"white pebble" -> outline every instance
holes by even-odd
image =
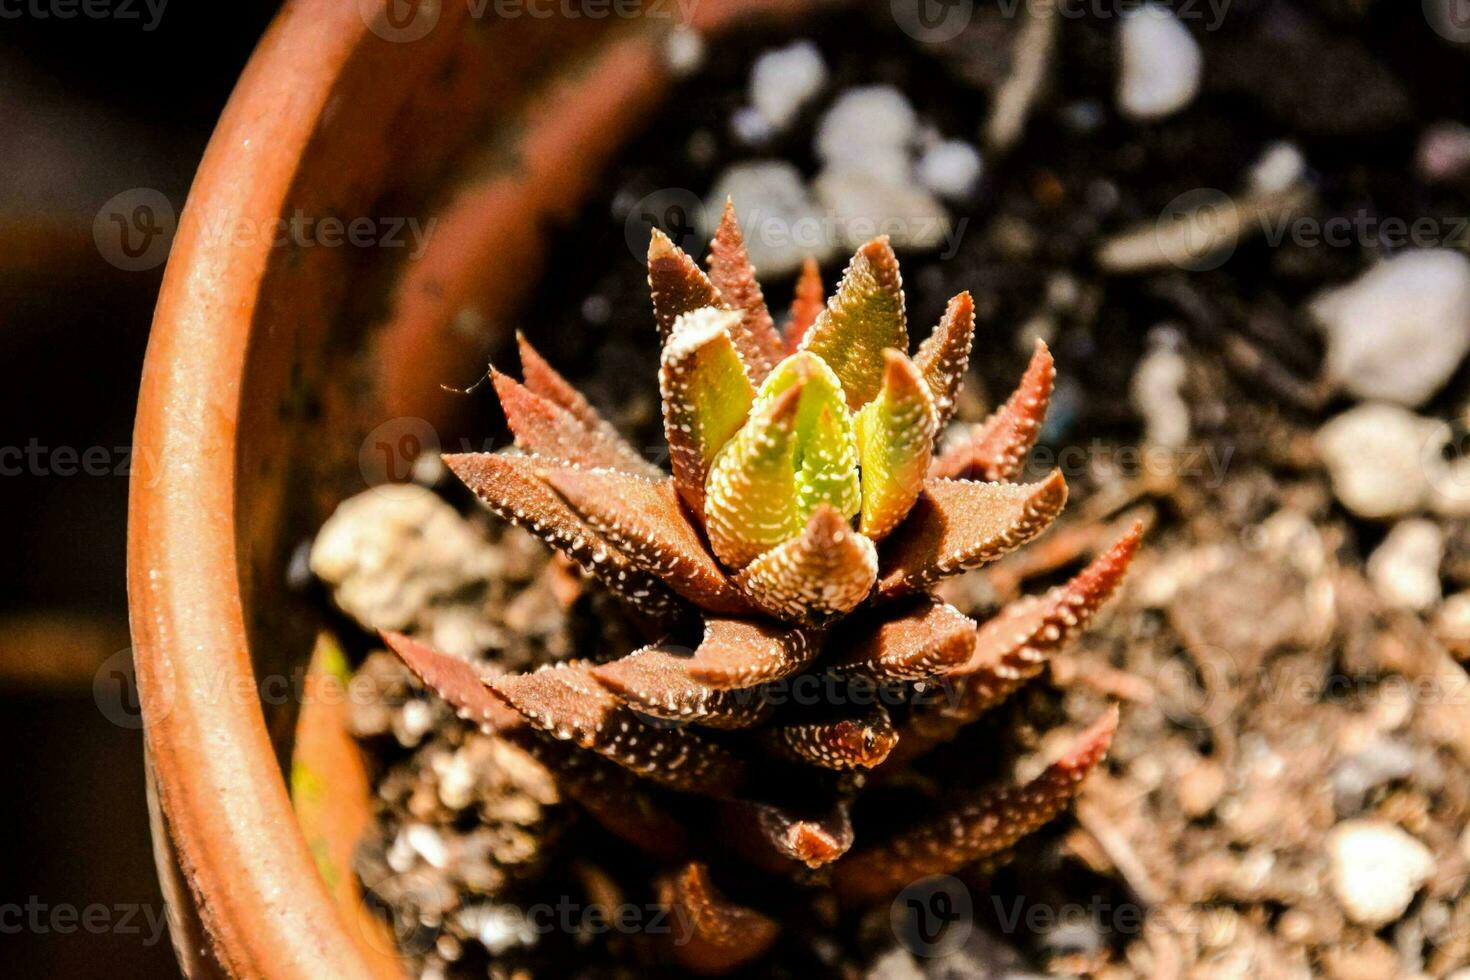
[[[894,247],[919,249],[936,248],[945,242],[950,230],[949,215],[943,205],[923,188],[911,184],[891,183],[866,173],[841,169],[824,171],[815,181],[814,190],[844,247],[854,250],[877,235],[888,234]]]
[[[1443,595],[1439,569],[1444,557],[1445,537],[1439,525],[1426,519],[1416,518],[1398,522],[1368,560],[1366,570],[1369,579],[1384,601],[1393,606],[1418,611],[1425,611],[1440,601]]]
[[[685,25],[678,25],[669,33],[665,42],[664,53],[665,62],[671,72],[678,76],[686,76],[698,70],[703,63],[705,52],[705,43],[702,35],[697,31]]]
[[[441,835],[433,828],[424,824],[411,824],[405,830],[404,834],[406,842],[424,861],[433,867],[441,869],[447,866],[449,855],[448,849]]]
[[[1324,292],[1309,307],[1327,337],[1326,369],[1330,376],[1357,397],[1389,400],[1413,407],[1422,403],[1446,382],[1470,349],[1470,258],[1449,249],[1411,251],[1375,266],[1352,283]]]
[[[1295,144],[1288,141],[1279,141],[1268,147],[1250,170],[1249,181],[1252,190],[1263,193],[1277,193],[1288,189],[1302,180],[1306,172],[1306,161],[1301,151]]]
[[[1329,833],[1327,841],[1331,887],[1341,906],[1352,921],[1375,929],[1398,919],[1408,907],[1417,891],[1434,871],[1433,855],[1422,843],[1393,824],[1370,820],[1351,820],[1340,823]]]
[[[1173,331],[1156,330],[1151,337],[1153,344],[1151,350],[1138,364],[1131,385],[1131,400],[1145,422],[1145,441],[1151,445],[1169,449],[1180,449],[1188,442],[1190,433],[1190,417],[1187,404],[1180,391],[1187,376],[1187,362],[1178,349],[1178,340]]]
[[[812,200],[800,174],[794,166],[784,161],[747,161],[730,166],[716,181],[710,200],[722,203],[727,198],[733,200],[751,261],[760,276],[776,277],[794,272],[800,268],[805,255],[811,254],[820,262],[832,256],[836,243]],[[710,220],[715,220],[720,210],[710,207]],[[707,227],[704,232],[711,235],[715,228]]]
[[[827,80],[827,68],[816,46],[808,41],[800,41],[787,47],[764,52],[756,61],[751,72],[749,88],[751,103],[777,132],[789,125],[803,106],[822,89]]]
[[[1423,448],[1440,427],[1435,422],[1421,418],[1399,406],[1379,402],[1360,405],[1333,418],[1316,433],[1315,444],[1331,478],[1334,493],[1345,506],[1359,516],[1370,519],[1393,518],[1418,511],[1431,487],[1423,461]]]
[[[743,106],[735,111],[730,120],[731,130],[737,140],[748,146],[762,146],[774,136],[775,131],[769,120],[756,108],[749,106]]]
[[[922,153],[915,167],[915,175],[920,183],[940,197],[952,200],[963,200],[973,193],[983,171],[983,161],[977,149],[968,143],[957,139],[930,144]]]
[[[1470,176],[1470,127],[1458,122],[1449,121],[1433,124],[1422,135],[1416,151],[1416,166],[1420,175],[1426,182],[1433,183],[1451,182]]]
[[[819,121],[816,138],[816,154],[828,167],[862,171],[886,178],[890,176],[891,160],[904,158],[917,130],[917,118],[913,108],[903,94],[891,86],[870,86],[850,89],[842,94]],[[907,179],[906,167],[899,180]]]
[[[1167,6],[1151,2],[1124,15],[1118,32],[1120,69],[1117,97],[1120,110],[1126,115],[1137,120],[1159,119],[1177,112],[1193,101],[1200,88],[1203,60],[1200,48],[1188,29]]]

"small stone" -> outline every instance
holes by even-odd
[[[1439,570],[1445,553],[1445,536],[1438,524],[1425,519],[1417,518],[1398,522],[1369,558],[1366,565],[1367,575],[1382,599],[1392,606],[1422,612],[1437,604],[1443,596]]]
[[[819,121],[816,138],[816,154],[829,168],[861,171],[893,182],[907,179],[906,153],[914,140],[917,129],[917,118],[913,108],[903,94],[891,86],[872,86],[849,89],[840,96]],[[893,160],[905,161],[902,174],[893,174]]]
[[[1439,426],[1396,405],[1372,401],[1346,411],[1326,423],[1317,433],[1314,442],[1331,478],[1334,493],[1345,506],[1359,516],[1370,519],[1385,519],[1409,514],[1418,509],[1429,491],[1429,476],[1422,461],[1425,442],[1433,438]]]
[[[1470,127],[1458,122],[1449,121],[1433,124],[1422,135],[1416,151],[1416,168],[1422,179],[1429,183],[1449,183],[1470,177]]]
[[[1295,144],[1288,141],[1280,141],[1270,145],[1252,167],[1249,174],[1249,184],[1253,190],[1263,193],[1275,193],[1284,191],[1301,181],[1306,173],[1306,161],[1301,151]]]
[[[1178,335],[1174,330],[1162,329],[1151,333],[1151,350],[1139,361],[1131,385],[1131,401],[1145,423],[1145,441],[1151,445],[1169,449],[1183,448],[1190,437],[1190,417],[1187,403],[1180,391],[1187,377],[1188,363],[1180,351]]]
[[[938,247],[945,242],[950,230],[949,214],[942,204],[921,187],[905,184],[892,184],[862,172],[846,170],[822,172],[814,183],[814,191],[832,222],[840,243],[846,248],[856,249],[875,236],[887,234],[895,248],[925,249]]]
[[[1412,407],[1423,403],[1448,380],[1470,349],[1470,259],[1450,249],[1413,250],[1377,265],[1350,284],[1323,293],[1311,303],[1310,310],[1327,337],[1326,369],[1329,376],[1359,398],[1384,399]]]
[[[1439,641],[1445,645],[1458,660],[1470,659],[1470,591],[1463,591],[1446,598],[1434,619],[1434,632]]]
[[[472,597],[502,568],[497,548],[435,492],[412,484],[379,486],[343,501],[322,527],[312,545],[309,561],[312,572],[330,587],[336,604],[368,630],[403,631],[416,625],[438,607],[468,604],[479,610]],[[472,649],[456,649],[447,652],[466,654],[481,652],[476,643]]]
[[[1188,29],[1167,6],[1156,2],[1149,2],[1123,16],[1118,35],[1120,70],[1117,98],[1120,111],[1136,120],[1155,120],[1174,114],[1192,102],[1200,89],[1203,61],[1201,49]]]
[[[749,106],[745,106],[738,109],[732,116],[730,122],[731,130],[737,140],[748,146],[761,146],[769,142],[776,133],[770,122],[759,110]]]
[[[895,946],[878,956],[867,968],[864,974],[864,980],[923,980],[924,974],[918,967],[912,955],[905,949]]]
[[[1333,768],[1330,777],[1337,813],[1350,816],[1361,810],[1368,794],[1378,787],[1397,780],[1405,779],[1413,773],[1415,762],[1412,747],[1401,740],[1377,735],[1355,752],[1339,761]]]
[[[809,41],[800,41],[789,46],[765,52],[755,62],[750,75],[750,97],[752,105],[776,131],[783,130],[790,124],[802,107],[821,91],[827,80],[827,68],[816,46]]]
[[[411,824],[404,830],[404,837],[408,846],[432,867],[443,869],[448,864],[449,851],[443,839],[435,829],[425,824]]]
[[[932,144],[923,151],[915,167],[915,176],[922,185],[939,197],[951,200],[964,200],[972,194],[983,172],[983,162],[978,150],[970,144],[960,140],[948,140]]]
[[[458,921],[465,931],[476,938],[491,955],[499,955],[520,947],[534,946],[537,938],[534,925],[526,917],[522,910],[513,905],[483,903],[463,907],[458,914]]]
[[[665,42],[664,53],[665,62],[671,72],[677,76],[687,76],[698,70],[703,64],[705,53],[705,44],[703,36],[697,31],[685,25],[677,25],[669,33]]]
[[[1370,820],[1350,820],[1337,824],[1329,834],[1327,840],[1331,887],[1340,905],[1352,921],[1375,929],[1398,919],[1408,907],[1418,889],[1434,871],[1433,855],[1422,843],[1393,824]]]
[[[1210,813],[1223,795],[1226,787],[1226,775],[1224,769],[1212,761],[1202,759],[1181,774],[1177,782],[1176,791],[1181,810],[1191,819],[1198,819]]]
[[[723,203],[727,198],[733,200],[751,261],[760,276],[774,278],[797,271],[808,253],[820,262],[830,258],[836,246],[797,169],[785,161],[750,161],[736,164],[727,169],[716,182],[710,200]],[[719,208],[709,208],[712,221],[719,213]],[[709,226],[704,232],[712,235],[715,229]]]

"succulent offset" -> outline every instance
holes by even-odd
[[[495,677],[401,635],[386,638],[425,683],[484,729],[521,741],[560,776],[569,796],[612,833],[651,854],[663,870],[659,894],[688,913],[695,939],[669,954],[689,969],[719,973],[762,953],[780,932],[772,917],[723,898],[713,882],[722,855],[832,891],[848,905],[884,899],[916,879],[994,858],[1063,809],[1112,740],[1117,713],[1109,711],[1034,781],[1001,789],[947,788],[939,803],[882,837],[864,839],[851,814],[862,789],[892,779],[1041,672],[1048,656],[1074,638],[1117,588],[1139,543],[1136,527],[1065,584],[1007,607],[982,625],[929,592],[935,582],[998,558],[1041,534],[1061,511],[1068,491],[1060,472],[1033,483],[1016,482],[1041,426],[1054,376],[1051,355],[1040,343],[1015,394],[987,419],[937,446],[951,419],[970,356],[975,317],[968,293],[954,297],[937,327],[911,356],[899,266],[886,238],[861,247],[825,305],[818,268],[808,261],[783,330],[776,327],[748,259],[732,209],[727,204],[705,271],[657,230],[648,249],[649,281],[663,355],[658,378],[672,474],[649,463],[521,337],[522,381],[490,371],[517,448],[508,452],[448,455],[445,462],[494,513],[535,533],[621,599],[652,642],[640,649]]]

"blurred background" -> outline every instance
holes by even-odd
[[[16,748],[1,760],[6,798],[0,859],[0,933],[6,973],[15,976],[166,976],[176,972],[149,847],[140,732],[126,682],[125,522],[131,429],[138,379],[163,262],[150,253],[128,272],[105,260],[94,242],[94,220],[108,199],[135,188],[156,188],[177,209],[235,80],[278,4],[264,0],[218,4],[110,4],[104,16],[86,16],[64,4],[5,3],[0,9],[0,356],[9,377],[0,392],[4,479],[0,479],[0,534],[12,556],[0,569],[0,738]]]

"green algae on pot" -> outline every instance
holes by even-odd
[[[491,368],[491,377],[517,446],[509,452],[448,454],[447,465],[496,515],[533,532],[619,599],[652,640],[646,646],[494,677],[402,633],[384,636],[409,666],[466,719],[524,749],[557,774],[565,792],[609,832],[643,852],[662,907],[692,930],[651,954],[698,973],[726,973],[762,956],[782,932],[776,911],[730,901],[718,887],[722,871],[744,876],[752,867],[853,908],[887,900],[910,883],[995,858],[1063,810],[1110,745],[1118,714],[1108,710],[1034,780],[1012,788],[944,787],[919,815],[899,802],[892,828],[868,838],[860,811],[866,788],[891,781],[1042,672],[1048,657],[1076,637],[1120,584],[1142,536],[1137,525],[1066,584],[1008,606],[981,625],[931,592],[935,582],[1002,557],[1043,532],[1063,509],[1067,489],[1059,471],[1031,485],[1016,482],[1041,427],[1053,380],[1052,356],[1040,343],[1016,393],[989,418],[936,451],[969,362],[974,324],[969,294],[960,294],[912,357],[898,260],[884,237],[860,247],[825,308],[810,264],[784,331],[777,330],[729,204],[711,246],[709,274],[657,230],[648,252],[649,285],[663,353],[658,377],[672,476],[650,464],[522,337],[522,382]]]
[[[304,666],[318,626],[317,612],[285,586],[289,553],[362,478],[354,447],[382,418],[413,416],[448,426],[456,410],[440,389],[496,339],[534,273],[549,230],[591,185],[602,161],[668,87],[658,52],[670,20],[473,19],[466,4],[441,4],[432,30],[409,42],[370,29],[391,1],[294,0],[280,13],[240,80],[201,163],[166,270],[145,365],[135,431],[135,452],[163,465],[131,486],[129,521],[130,611],[154,803],[155,848],[176,951],[190,975],[289,977],[389,975],[397,970],[336,908],[293,817],[283,769],[294,728],[294,704],[249,693]],[[398,251],[275,248],[270,235],[217,235],[219,226],[269,229],[296,214],[365,216],[414,213],[437,222],[425,252],[410,262]],[[692,11],[692,27],[710,33],[749,13],[791,14],[808,8],[785,0],[705,0]],[[520,146],[518,170],[486,175],[474,164],[477,148],[508,139]],[[450,326],[466,304],[481,310],[483,330],[470,337]]]

